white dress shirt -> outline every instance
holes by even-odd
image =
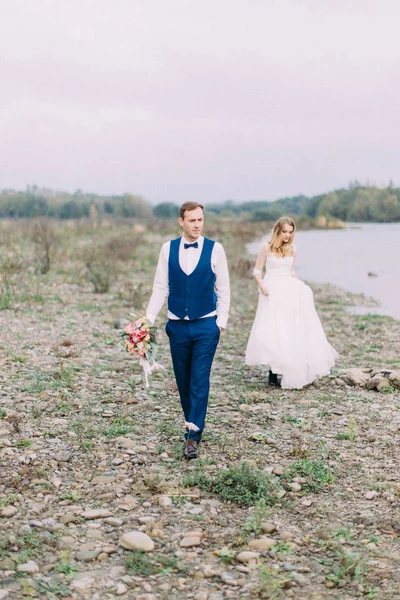
[[[211,259],[211,267],[216,277],[215,286],[215,290],[217,297],[217,310],[204,316],[206,317],[217,315],[217,326],[225,328],[227,324],[230,300],[230,290],[229,275],[226,257],[223,246],[219,243],[215,242],[212,252]],[[169,269],[168,269],[170,246],[170,242],[166,242],[161,249],[154,282],[152,295],[146,311],[147,318],[154,323],[159,312],[169,294]],[[182,236],[179,249],[179,262],[180,266],[186,275],[190,275],[194,270],[198,264],[203,247],[204,239],[203,235],[198,237],[198,248],[184,248],[184,243],[191,243]],[[175,320],[180,319],[168,310],[168,317]]]

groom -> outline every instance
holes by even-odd
[[[196,458],[205,422],[208,400],[211,367],[221,332],[226,326],[230,300],[229,275],[225,253],[222,245],[202,236],[204,221],[204,207],[196,202],[186,202],[179,209],[179,224],[182,228],[182,236],[164,244],[161,249],[153,287],[153,292],[146,313],[149,321],[154,322],[166,298],[168,297],[168,321],[165,329],[169,339],[174,372],[186,425],[184,456],[188,459]]]

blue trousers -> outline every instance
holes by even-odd
[[[204,428],[208,402],[211,367],[220,336],[220,330],[216,323],[216,317],[207,317],[194,320],[168,320],[166,327],[166,332],[169,338],[174,371],[182,408],[186,421],[195,424],[200,430],[196,432],[192,431],[186,432],[185,437],[200,441],[202,432]]]

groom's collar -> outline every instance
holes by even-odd
[[[181,244],[185,243],[190,244],[194,243],[186,239],[184,235],[182,235],[181,238]],[[204,237],[201,235],[194,241],[198,241],[199,243],[199,244],[203,242]]]

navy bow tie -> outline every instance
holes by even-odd
[[[184,249],[193,248],[198,248],[198,243],[197,241],[191,244],[185,243],[184,244]]]

